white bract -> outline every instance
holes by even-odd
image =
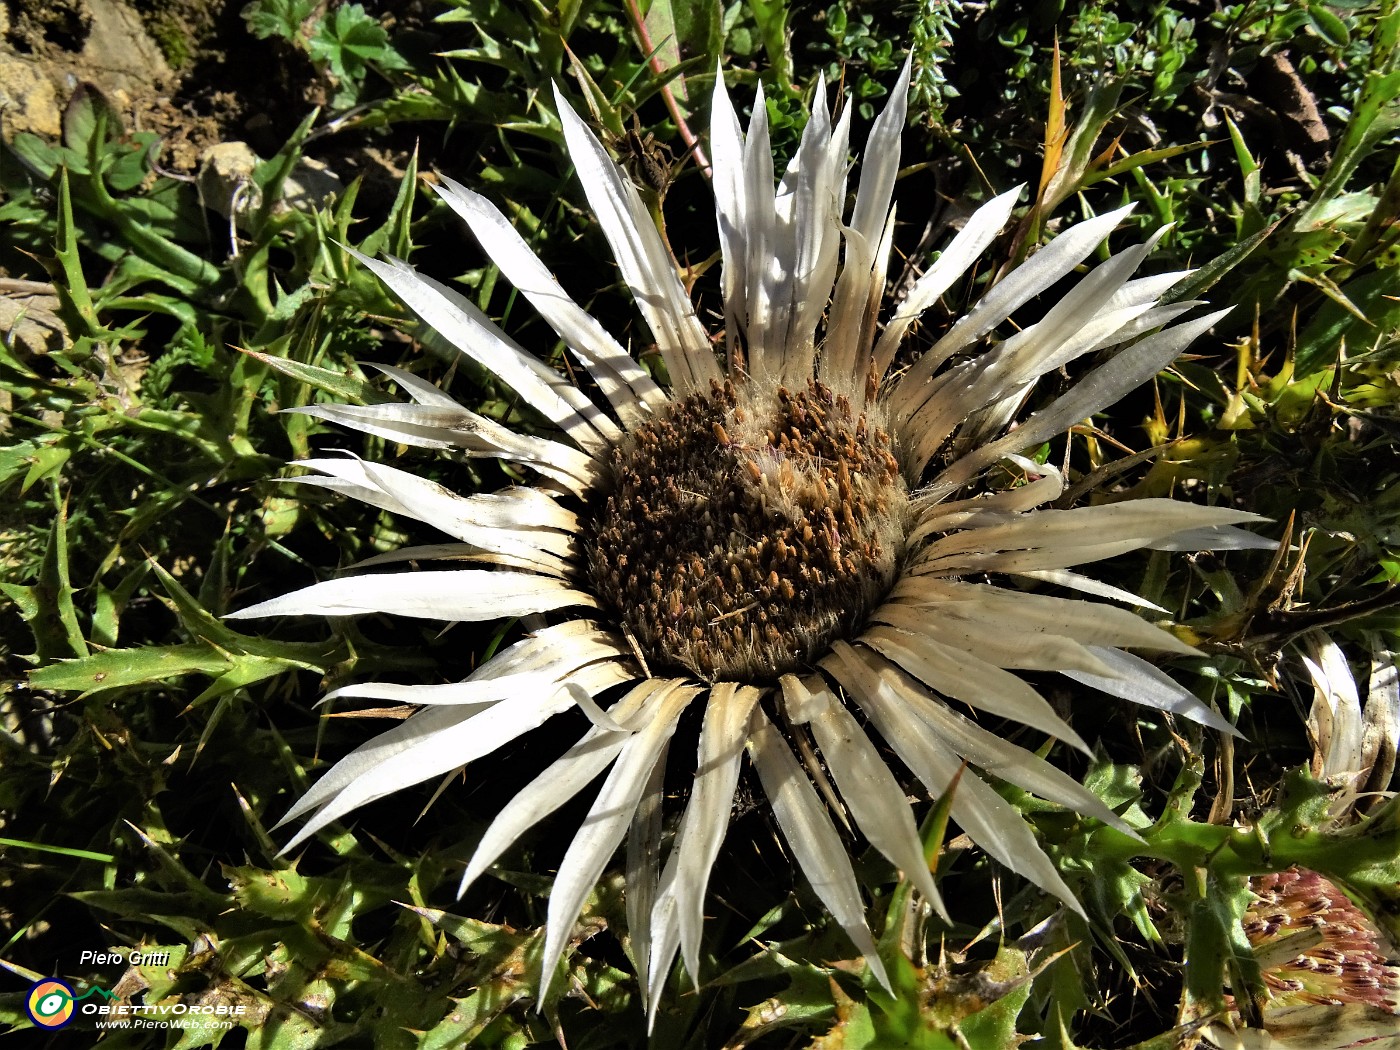
[[[702,324],[637,191],[580,118],[556,95],[571,160],[666,368],[660,384],[560,286],[490,200],[445,178],[438,189],[506,276],[559,335],[588,374],[587,392],[515,343],[461,295],[398,261],[361,258],[427,325],[511,388],[558,431],[552,438],[519,434],[473,413],[411,373],[385,368],[412,402],[363,407],[319,405],[301,411],[403,444],[504,459],[537,473],[534,486],[463,497],[400,470],[351,459],[313,459],[303,479],[436,527],[451,541],[401,552],[403,559],[448,559],[446,569],[352,573],[246,609],[236,616],[393,614],[459,622],[549,614],[550,621],[455,684],[346,686],[332,694],[422,704],[422,710],[339,761],[285,818],[307,818],[288,849],[365,803],[457,769],[576,707],[590,720],[586,735],[500,811],[467,864],[463,892],[526,831],[606,773],[594,804],[561,863],[550,899],[540,998],[544,997],[586,896],[627,838],[627,909],[634,960],[652,1008],[678,954],[698,982],[703,907],[746,754],[800,869],[881,982],[889,985],[865,919],[859,887],[827,803],[843,804],[856,828],[942,913],[900,774],[883,760],[880,740],[931,795],[941,794],[965,764],[1085,815],[1125,827],[1092,793],[1044,760],[979,725],[967,708],[1018,721],[1084,750],[1087,744],[1016,671],[1053,672],[1100,692],[1233,732],[1221,717],[1130,649],[1185,654],[1194,650],[1126,608],[1150,603],[1070,569],[1131,550],[1268,547],[1237,524],[1261,520],[1242,511],[1157,499],[1078,509],[1046,509],[1064,491],[1061,475],[1022,456],[1147,381],[1223,315],[1169,324],[1200,303],[1159,304],[1183,273],[1131,279],[1156,238],[1099,262],[1037,321],[1015,331],[1012,314],[1083,264],[1125,216],[1126,208],[1067,229],[1002,279],[922,354],[900,353],[912,324],[968,271],[1010,219],[1017,189],[984,204],[880,324],[894,225],[892,202],[908,86],[907,68],[868,141],[852,209],[847,213],[849,106],[833,126],[822,85],[798,150],[776,186],[762,93],[745,135],[720,78],[709,130],[725,296],[722,356]],[[1020,814],[978,775],[965,775],[952,798],[952,817],[988,854],[1076,908],[1078,904]],[[702,704],[694,786],[662,864],[662,769],[683,711]],[[1012,428],[1007,426],[1037,379],[1089,354],[1096,362],[1069,390]],[[974,483],[993,465],[1009,464],[1027,483],[987,494]],[[794,753],[795,735],[816,745],[832,785],[817,764]]]

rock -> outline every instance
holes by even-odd
[[[172,74],[162,54],[145,30],[137,13],[121,0],[12,0],[0,9],[7,14],[0,28],[0,108],[3,112],[3,130],[7,138],[21,131],[52,138],[61,134],[62,103],[82,81],[95,84],[120,111],[131,111],[136,99],[152,97]]]
[[[241,216],[257,209],[261,204],[261,193],[252,178],[254,170],[261,160],[247,143],[235,141],[218,143],[205,149],[200,156],[197,179],[201,200],[204,206],[227,218],[236,213]]]
[[[246,217],[262,206],[262,194],[252,179],[255,169],[263,161],[246,142],[221,142],[205,149],[201,154],[197,182],[204,206],[226,217],[233,216],[240,227],[245,226]],[[278,207],[305,210],[325,205],[331,197],[340,195],[344,189],[343,181],[323,163],[310,158],[301,158],[293,171],[284,181]]]
[[[326,205],[332,197],[338,197],[345,189],[342,179],[324,163],[312,157],[301,157],[290,176],[284,181],[283,200],[290,207],[305,210]]]
[[[66,327],[58,315],[59,301],[51,285],[30,281],[0,278],[0,337],[24,361],[72,346]]]
[[[10,53],[0,51],[0,107],[3,111],[4,128],[7,136],[20,132],[28,132],[50,138],[57,138],[61,131],[61,109],[53,80],[32,63]]]

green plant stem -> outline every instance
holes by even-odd
[[[660,93],[682,139],[693,156],[700,170],[708,177],[711,172],[711,165],[697,137],[684,118],[669,83],[662,83]],[[626,6],[633,30],[651,68],[658,78],[664,78],[667,71],[657,48],[652,41],[643,15],[636,0],[626,0]]]
[[[1141,841],[1109,826],[1092,834],[1091,855],[1125,861],[1143,856],[1167,860],[1183,872],[1206,868],[1218,876],[1243,878],[1299,866],[1336,878],[1360,890],[1370,886],[1395,888],[1400,866],[1400,803],[1393,799],[1365,821],[1338,831],[1307,827],[1296,811],[1285,809],[1273,819],[1251,827],[1240,828],[1176,819],[1165,820],[1145,831]]]

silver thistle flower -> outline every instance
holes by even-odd
[[[909,327],[959,279],[1008,222],[1019,189],[980,208],[878,327],[894,224],[893,194],[908,91],[908,67],[869,139],[852,212],[844,218],[850,108],[832,125],[824,93],[777,188],[761,90],[746,135],[718,77],[709,132],[723,270],[726,355],[721,362],[635,189],[565,100],[555,92],[570,158],[670,376],[666,390],[563,290],[492,203],[447,178],[437,191],[586,368],[606,407],[522,349],[459,294],[398,261],[360,258],[425,322],[559,427],[558,439],[519,434],[469,411],[415,375],[385,367],[412,404],[307,407],[301,411],[405,444],[510,460],[540,475],[534,486],[463,497],[402,470],[349,458],[308,460],[309,482],[428,523],[457,541],[403,552],[403,558],[477,561],[485,567],[351,574],[245,609],[236,616],[393,614],[462,622],[553,613],[554,619],[459,682],[442,685],[352,684],[330,695],[404,701],[424,709],[341,759],[286,816],[308,819],[288,848],[363,804],[470,763],[577,705],[593,728],[496,816],[466,867],[463,892],[527,830],[608,770],[592,808],[561,862],[549,901],[542,999],[585,898],[629,832],[627,909],[634,959],[653,1006],[678,952],[697,981],[703,904],[746,751],[791,851],[816,893],[885,984],[848,855],[789,735],[809,733],[861,833],[943,913],[903,787],[871,739],[873,729],[931,794],[941,793],[964,763],[1074,810],[1125,827],[1076,780],[956,711],[953,702],[1019,721],[1085,750],[1085,742],[1015,670],[1053,671],[1108,694],[1232,731],[1228,723],[1128,648],[1190,654],[1175,637],[1121,607],[997,585],[1007,577],[1146,608],[1146,601],[1069,569],[1131,550],[1267,546],[1237,526],[1255,515],[1161,499],[1069,510],[1038,509],[1062,492],[1062,477],[1019,456],[1146,382],[1223,314],[1163,327],[1199,303],[1158,304],[1183,273],[1130,279],[1157,238],[1101,262],[1037,322],[999,341],[991,337],[1018,308],[1071,273],[1125,217],[1126,208],[1071,227],[1005,277],[903,372],[892,370]],[[1077,903],[1019,813],[979,776],[962,777],[951,815],[991,856],[1077,908]],[[704,703],[694,785],[663,869],[659,854],[661,769],[681,712]],[[1037,378],[1087,354],[1124,346],[1014,430],[1005,425]],[[969,488],[992,465],[1011,461],[1033,481],[980,496]]]

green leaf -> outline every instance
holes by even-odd
[[[113,863],[116,859],[115,855],[68,847],[64,847],[28,841],[0,837],[0,846],[38,851],[65,856],[78,860],[92,860],[107,863]]]
[[[388,399],[364,379],[362,375],[329,369],[243,348],[243,353],[282,374],[307,384],[330,395],[339,402],[359,405],[383,403]]]
[[[254,867],[240,867],[224,866],[222,870],[239,906],[261,915],[283,921],[307,922],[324,903],[328,894],[332,895],[337,884],[326,880],[309,878],[289,869],[270,871]]]
[[[393,203],[384,222],[364,239],[359,247],[360,252],[373,257],[386,252],[399,258],[407,258],[412,250],[411,222],[412,218],[412,206],[416,195],[418,176],[418,153],[416,148],[408,160]]]
[[[53,146],[43,139],[29,132],[19,132],[6,144],[23,165],[45,180],[50,179],[67,160],[69,169],[76,170],[72,162],[78,158],[72,158],[68,151]]]
[[[190,708],[295,668],[323,672],[335,651],[334,644],[286,643],[238,634],[209,613],[168,573],[153,561],[148,563],[185,628],[198,637],[197,641],[176,645],[112,650],[43,666],[30,674],[33,688],[79,691],[84,696],[111,689],[151,684],[190,674],[204,674],[215,681],[189,703]]]
[[[781,91],[790,96],[794,96],[798,93],[793,81],[793,63],[787,26],[789,10],[788,5],[780,0],[748,0],[746,5],[752,14],[770,66],[777,84]]]
[[[294,43],[303,44],[302,26],[314,11],[314,0],[256,0],[243,9],[242,16],[253,35],[261,39],[279,37]]]
[[[678,5],[670,0],[653,0],[645,14],[645,26],[663,71],[673,70],[689,57],[714,55],[718,53],[722,36],[722,8],[719,0],[683,0]],[[670,87],[676,99],[683,103],[691,102],[684,78],[676,78]],[[688,112],[689,106],[682,107]]]
[[[1080,185],[1086,187],[1140,168],[1208,147],[1212,143],[1206,142],[1192,142],[1184,144],[1175,145],[1141,151],[1119,160],[1099,171],[1091,171],[1082,178]]]
[[[73,337],[84,336],[99,339],[104,332],[96,316],[79,255],[78,231],[74,222],[68,170],[61,170],[58,191],[58,217],[56,243],[57,257],[63,280],[54,283],[61,305],[61,311]]]
[[[74,591],[70,581],[67,530],[68,507],[54,482],[53,489],[55,512],[37,582],[28,586],[0,582],[0,590],[14,601],[34,636],[36,645],[35,659],[40,665],[55,659],[88,656],[88,646],[78,621],[73,599]]]
[[[1298,338],[1296,372],[1300,375],[1308,375],[1335,362],[1344,344],[1349,357],[1369,351],[1374,342],[1391,336],[1400,326],[1400,299],[1396,295],[1396,282],[1392,271],[1377,270],[1348,282],[1339,291],[1367,317],[1364,321],[1356,316],[1342,303],[1331,298],[1321,306]]]
[[[239,690],[291,670],[308,669],[305,662],[281,658],[240,654],[231,658],[229,669],[218,676],[215,681],[188,704],[186,710],[200,706],[211,700],[227,696]],[[202,741],[198,750],[202,750]]]
[[[192,297],[215,286],[221,278],[221,270],[208,260],[177,243],[148,225],[140,207],[128,208],[125,201],[112,197],[100,172],[100,149],[95,142],[89,145],[89,167],[95,172],[75,184],[75,191],[85,211],[112,225],[120,241],[147,261],[165,272],[164,279],[169,286],[184,295]]]
[[[83,83],[78,86],[63,113],[62,122],[64,145],[79,156],[89,156],[94,146],[99,150],[106,146],[108,137],[121,135],[120,117],[101,91],[91,84]]]
[[[175,931],[182,937],[191,941],[212,927],[219,911],[218,904],[211,904],[206,895],[187,892],[170,892],[162,889],[128,888],[126,889],[78,891],[67,895],[77,902],[141,923],[156,923]]]
[[[282,200],[284,183],[301,160],[303,147],[319,115],[319,111],[313,109],[293,131],[286,142],[272,157],[256,166],[252,174],[253,182],[262,193],[262,205],[253,220],[253,228],[261,231]]]
[[[96,646],[108,648],[117,646],[121,613],[149,572],[149,564],[142,560],[132,567],[123,577],[115,588],[111,588],[100,582],[96,586],[96,593],[90,634],[92,643]]]
[[[47,665],[30,673],[31,688],[76,691],[85,696],[105,690],[161,682],[191,673],[218,675],[230,666],[229,658],[205,643],[112,650],[77,659]]]
[[[1173,287],[1163,296],[1162,303],[1168,304],[1200,296],[1247,259],[1279,228],[1276,222],[1239,242],[1222,254],[1195,271],[1190,277]]]
[[[1262,987],[1259,967],[1242,927],[1243,917],[1253,897],[1243,877],[1221,877],[1212,871],[1187,872],[1187,880],[1198,879],[1197,892],[1188,912],[1185,958],[1184,1019],[1193,1020],[1211,1015],[1222,1009],[1224,989],[1229,986],[1234,992],[1236,1004],[1248,1019],[1255,994]]]
[[[152,132],[142,132],[131,135],[129,140],[113,149],[112,162],[106,173],[108,181],[114,189],[125,192],[135,190],[143,183],[152,170],[151,163],[155,151],[159,149],[160,137]],[[124,202],[131,206],[146,201],[146,197],[133,197]]]
[[[430,1030],[423,1034],[417,1044],[418,1050],[448,1050],[475,1045],[487,1027],[503,1015],[511,1005],[530,994],[529,988],[512,975],[506,975],[484,983],[462,999],[452,998],[453,1009]]]
[[[1235,122],[1227,114],[1226,121],[1230,137],[1244,185],[1244,203],[1257,210],[1262,190],[1260,166],[1249,150]]]
[[[881,1045],[878,1041],[879,1037],[869,1005],[852,1000],[833,982],[831,986],[831,994],[835,1001],[837,1021],[830,1031],[812,1042],[810,1050],[876,1050]],[[902,1041],[900,1045],[911,1046],[910,1042]]]
[[[1350,118],[1334,151],[1333,159],[1307,207],[1299,214],[1298,227],[1305,229],[1312,227],[1317,212],[1342,191],[1357,168],[1384,138],[1400,126],[1400,69],[1396,68],[1400,47],[1400,7],[1392,6],[1377,23],[1372,35],[1371,65],[1351,107]]]
[[[1017,1046],[1020,1041],[1016,1031],[1016,1021],[1031,992],[1032,984],[1024,956],[1021,952],[1002,945],[995,961],[982,975],[986,979],[1000,981],[1004,992],[986,1007],[960,1020],[956,1026],[970,1050],[997,1050]]]
[[[57,478],[71,457],[74,450],[65,440],[63,443],[50,443],[39,446],[30,454],[25,456],[29,469],[21,485],[21,494],[25,493],[38,482]]]
[[[344,4],[336,10],[332,18],[321,21],[309,41],[308,50],[314,60],[327,63],[336,77],[353,82],[360,80],[372,64],[388,69],[407,69],[407,63],[388,42],[388,34],[380,23],[367,13],[361,4]]]
[[[329,646],[323,644],[282,642],[241,634],[227,626],[201,606],[187,590],[156,562],[150,561],[151,567],[182,623],[190,631],[219,649],[232,654],[261,657],[288,662],[308,670],[323,671]]]
[[[1321,4],[1310,4],[1307,9],[1308,19],[1315,31],[1329,44],[1337,48],[1344,48],[1350,44],[1351,36],[1345,22]]]

